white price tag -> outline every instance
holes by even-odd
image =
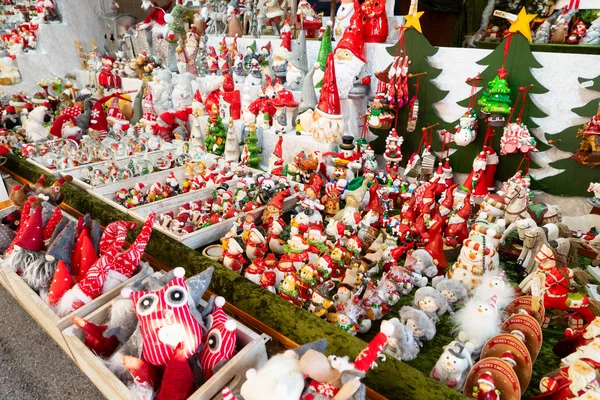
[[[7,201],[9,201],[9,195],[6,188],[6,184],[4,180],[3,180],[1,185],[0,186],[0,203]]]
[[[494,16],[506,19],[510,21],[516,21],[517,19],[517,15],[503,11],[499,10],[495,10],[493,14]]]
[[[532,311],[537,312],[539,308],[539,301],[541,294],[541,277],[538,273],[532,278],[531,283],[532,306]]]

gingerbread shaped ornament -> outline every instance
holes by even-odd
[[[526,390],[530,381],[532,373],[532,360],[528,350],[524,343],[514,336],[510,334],[500,334],[490,339],[484,346],[481,353],[481,359],[493,357],[500,358],[508,363],[515,371],[519,380],[521,390]]]
[[[501,328],[504,333],[509,333],[521,339],[527,348],[532,359],[532,362],[535,362],[541,348],[543,340],[542,330],[539,324],[535,318],[529,315],[525,315],[515,314],[505,320]]]
[[[481,400],[519,400],[521,396],[521,391],[518,378],[512,367],[505,361],[496,357],[489,357],[480,361],[473,366],[467,378],[463,392],[466,397]]]

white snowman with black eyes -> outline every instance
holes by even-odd
[[[452,388],[460,390],[472,366],[472,361],[471,354],[473,350],[473,346],[469,343],[463,344],[457,341],[452,341],[445,347],[443,352],[431,372],[430,377]]]

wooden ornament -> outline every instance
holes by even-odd
[[[525,337],[524,343],[530,353],[533,363],[536,360],[542,345],[543,339],[543,334],[539,323],[534,317],[527,315],[515,314],[505,320],[502,326],[502,332],[509,333],[516,330],[520,331]]]
[[[481,359],[492,357],[496,357],[501,358],[506,352],[510,352],[514,358],[516,365],[513,369],[516,373],[519,380],[521,390],[526,390],[530,381],[532,373],[532,359],[527,348],[523,342],[516,337],[510,334],[500,334],[488,340],[482,349],[481,355]]]
[[[533,296],[522,296],[515,299],[506,307],[505,311],[508,315],[521,314],[525,313],[525,314],[533,316],[538,322],[542,326],[545,316],[545,309],[542,302],[539,302],[538,310],[536,311],[533,310]]]
[[[477,381],[481,374],[488,372],[492,374],[496,388],[501,393],[499,397],[503,400],[519,400],[521,397],[521,391],[518,377],[515,372],[509,364],[501,359],[496,357],[490,357],[481,360],[475,364],[469,373],[466,381],[463,393],[466,397],[473,398],[473,388],[477,386]]]

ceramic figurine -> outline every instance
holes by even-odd
[[[413,302],[414,307],[426,313],[432,321],[437,322],[440,316],[444,314],[448,309],[448,303],[445,296],[436,289],[432,287],[422,287],[415,292],[415,296]]]
[[[224,240],[223,263],[226,267],[236,272],[241,273],[243,267],[246,263],[246,260],[243,255],[244,251],[244,244],[241,238],[237,237],[235,237]]]
[[[376,1],[370,0],[362,3],[361,10],[363,18],[364,40],[367,43],[382,43],[387,40],[388,32],[388,23],[386,11],[386,1]]]
[[[595,361],[588,359],[579,360],[571,365],[563,368],[551,375],[542,378],[539,385],[541,394],[531,399],[562,399],[575,398],[584,394],[592,387],[598,387],[596,371],[600,365]]]
[[[246,250],[245,252],[247,257],[250,261],[254,261],[255,259],[264,257],[265,253],[267,252],[268,248],[266,244],[266,232],[260,227],[255,227],[250,230],[248,238],[246,242]]]
[[[443,347],[444,350],[431,372],[430,377],[454,389],[460,390],[464,384],[468,373],[473,364],[471,353],[474,349],[470,343],[464,344],[457,341],[454,341]]]
[[[298,285],[298,279],[295,273],[287,273],[279,285],[279,293],[280,297],[297,306],[302,305],[298,297],[299,296]]]
[[[336,41],[338,41],[341,39],[344,32],[349,25],[351,19],[354,12],[354,0],[342,0],[338,9],[337,10],[333,30],[333,34]]]

